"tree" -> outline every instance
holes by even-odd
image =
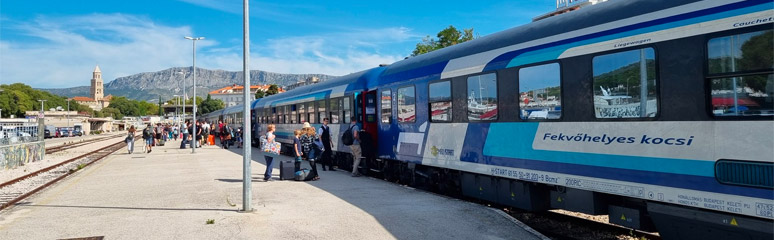
[[[140,107],[138,105],[137,101],[128,99],[125,97],[113,97],[110,102],[108,108],[116,109],[123,115],[129,116],[133,116],[146,115],[141,113]]]
[[[266,93],[264,91],[258,90],[257,92],[256,90],[255,99],[259,99],[264,97]]]
[[[224,108],[224,102],[219,99],[212,99],[210,94],[208,94],[206,99],[200,103],[199,108],[198,110],[202,113],[200,114],[206,114]]]
[[[279,87],[275,84],[271,84],[267,91],[266,92],[265,96],[270,96],[279,93]]]
[[[412,56],[416,56],[433,51],[464,42],[474,39],[474,29],[472,28],[461,31],[457,30],[454,26],[451,25],[445,29],[441,31],[437,34],[438,40],[430,37],[429,35],[423,38],[422,42],[417,44],[415,49],[412,53]]]
[[[104,108],[100,111],[102,116],[105,117],[113,117],[113,119],[122,119],[124,115],[122,114],[120,110],[115,108],[107,107],[108,108]]]

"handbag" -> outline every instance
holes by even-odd
[[[272,156],[279,156],[281,147],[280,143],[272,140],[273,141],[268,141],[266,136],[265,135],[260,137],[262,145],[261,149],[265,155]]]

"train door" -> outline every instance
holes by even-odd
[[[374,141],[375,146],[376,142],[378,130],[378,126],[376,108],[377,107],[376,98],[377,94],[375,90],[366,92],[362,94],[358,93],[354,96],[356,101],[355,104],[356,108],[354,113],[358,120],[361,122],[363,130],[370,134]]]

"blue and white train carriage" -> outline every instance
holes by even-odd
[[[291,132],[307,121],[319,127],[321,118],[330,118],[332,130],[340,135],[348,125],[349,116],[355,116],[375,141],[375,158],[365,161],[362,171],[431,190],[477,198],[504,205],[537,211],[556,208],[593,214],[609,214],[612,223],[645,230],[657,229],[665,239],[740,239],[745,237],[771,239],[774,226],[774,65],[773,54],[774,4],[771,0],[671,0],[621,0],[602,3],[394,63],[254,101],[252,108],[257,138],[268,124],[277,124],[278,140],[290,144]],[[336,150],[344,157],[349,150],[334,137]]]

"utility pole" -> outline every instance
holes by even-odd
[[[248,0],[243,0],[244,5],[243,9],[244,13],[243,20],[243,71],[244,83],[243,98],[244,102],[243,121],[243,175],[243,201],[242,212],[252,212],[253,210],[251,206],[251,183],[252,179],[251,174],[251,153],[252,149],[251,140],[251,133],[250,88],[249,55],[249,11]]]

